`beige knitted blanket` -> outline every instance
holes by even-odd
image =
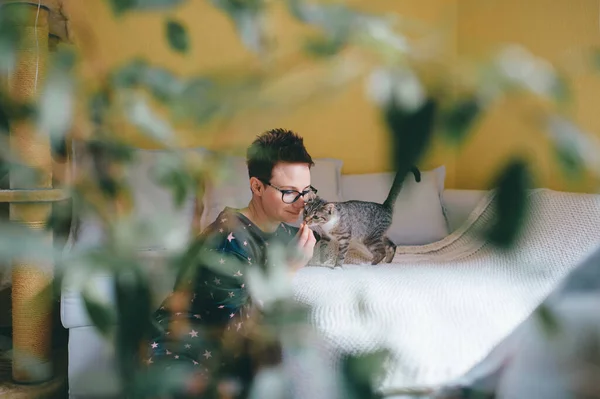
[[[509,252],[498,251],[475,234],[493,219],[495,210],[490,206],[494,192],[483,198],[462,227],[441,241],[423,246],[400,247],[392,264],[366,265],[368,258],[359,250],[351,250],[347,263],[342,268],[308,267],[300,271],[294,279],[295,299],[312,306],[312,322],[335,352],[361,353],[387,346],[393,355],[386,367],[387,372],[380,385],[383,391],[430,388],[459,377],[479,361],[503,338],[525,319],[561,280],[571,270],[600,243],[600,195],[557,192],[546,189],[530,191],[530,212],[518,244]]]

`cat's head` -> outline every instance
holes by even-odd
[[[303,213],[303,220],[306,224],[309,227],[318,225],[322,225],[326,223],[336,216],[336,209],[334,203],[330,203],[317,196],[317,197],[306,202]]]

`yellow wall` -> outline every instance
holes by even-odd
[[[458,4],[457,47],[458,56],[475,58],[484,56],[505,43],[521,43],[536,55],[572,70],[583,65],[577,64],[577,58],[586,47],[600,44],[599,0],[460,0]],[[475,188],[486,187],[493,174],[511,154],[524,153],[534,163],[537,185],[561,190],[596,191],[598,180],[589,179],[580,184],[566,181],[562,176],[555,160],[551,157],[545,132],[535,128],[526,121],[528,101],[521,100],[512,103],[504,102],[493,108],[473,134],[473,138],[459,155],[456,167],[456,186],[463,188]],[[569,115],[583,128],[596,134],[600,133],[600,116],[598,112],[598,102],[600,90],[600,79],[582,71],[569,75],[573,82],[573,101]]]
[[[162,33],[162,22],[167,13],[130,14],[116,21],[104,1],[96,0],[77,1],[71,0],[65,4],[78,40],[85,45],[85,59],[89,61],[84,73],[91,78],[103,70],[124,62],[134,56],[141,56],[158,65],[163,65],[185,76],[229,66],[251,68],[257,65],[255,58],[241,44],[229,20],[204,0],[191,0],[171,14],[187,25],[194,46],[186,56],[177,54],[168,48]],[[244,147],[258,133],[272,127],[287,127],[302,134],[313,157],[336,157],[344,160],[344,173],[368,173],[390,169],[388,141],[388,134],[380,120],[380,115],[365,96],[365,79],[361,78],[349,85],[340,93],[303,103],[295,110],[281,115],[261,114],[252,118],[244,118],[210,129],[187,131],[186,145],[220,146],[224,136],[230,144],[232,138],[237,145]],[[369,2],[368,10],[394,10],[429,24],[442,26],[450,34],[440,35],[449,42],[443,46],[450,56],[455,52],[453,30],[447,23],[452,23],[456,9],[453,0],[385,0]],[[285,13],[282,7],[275,7],[272,29],[277,33],[277,46],[284,51],[299,46],[299,33],[306,32]],[[302,57],[292,56],[292,61],[297,58],[299,62],[290,64],[297,73],[319,76],[320,69]],[[447,158],[436,149],[424,167],[431,167],[446,163],[450,182],[453,169],[452,157]],[[282,86],[289,90],[302,89],[293,81]],[[149,145],[140,141],[140,147]]]
[[[457,56],[482,56],[502,42],[521,42],[538,55],[548,57],[551,61],[561,60],[565,51],[580,46],[599,43],[600,33],[598,25],[598,0],[372,0],[353,2],[371,10],[391,11],[428,23],[437,28],[446,41],[442,47],[449,60]],[[93,43],[85,48],[85,59],[89,61],[84,73],[92,76],[136,56],[143,56],[152,63],[170,68],[183,76],[229,67],[253,68],[258,66],[255,58],[241,44],[229,20],[204,0],[193,0],[171,13],[188,27],[193,43],[191,51],[185,55],[176,54],[168,48],[161,28],[166,13],[130,14],[116,21],[102,0],[70,1],[66,5],[76,34],[83,43]],[[219,146],[232,141],[242,148],[260,131],[277,126],[290,128],[302,134],[313,157],[333,157],[344,159],[344,173],[366,173],[390,170],[388,136],[376,110],[365,97],[365,80],[359,79],[341,92],[320,100],[311,100],[285,115],[258,114],[201,130],[184,130],[185,145]],[[448,167],[447,187],[470,188],[485,188],[507,154],[523,149],[535,163],[538,184],[559,189],[591,189],[590,185],[576,187],[568,186],[559,177],[553,161],[549,156],[542,133],[534,131],[516,117],[515,107],[501,104],[485,117],[467,146],[456,155],[437,144],[423,167],[433,167],[443,163]],[[576,79],[574,117],[584,128],[597,131],[600,126],[594,99],[600,85],[598,80],[589,76],[581,76]],[[272,27],[277,34],[277,49],[286,50],[298,45],[298,35],[304,31],[278,7],[274,11]],[[298,75],[307,74],[318,76],[320,69],[303,57],[293,55],[287,58],[286,69],[293,69]],[[293,79],[280,87],[294,91],[303,89]],[[139,146],[149,145],[140,141]]]

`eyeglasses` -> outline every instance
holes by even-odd
[[[269,182],[261,179],[258,179],[262,182],[267,185],[272,187],[282,193],[282,201],[287,204],[291,204],[297,201],[302,196],[306,202],[316,197],[317,191],[312,185],[308,189],[301,192],[297,191],[298,190],[281,189],[278,187],[273,185]]]

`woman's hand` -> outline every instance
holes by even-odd
[[[303,223],[302,223],[296,236],[294,242],[296,242],[296,253],[290,265],[292,271],[294,272],[303,267],[306,266],[313,256],[316,239],[312,230]]]

